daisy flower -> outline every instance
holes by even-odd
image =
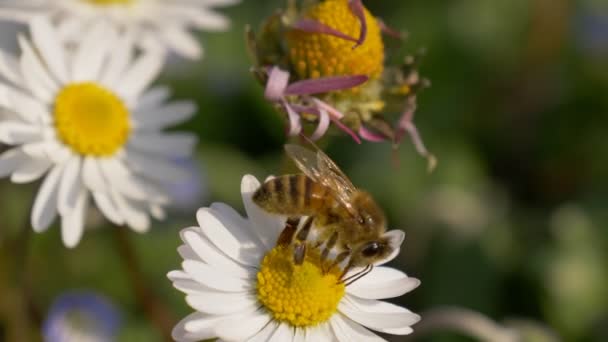
[[[197,311],[186,317],[174,328],[173,337],[179,341],[195,341],[215,338],[228,341],[384,341],[366,328],[385,333],[402,335],[412,333],[411,326],[419,320],[419,316],[404,308],[378,300],[400,296],[417,287],[420,282],[393,268],[377,266],[369,274],[347,286],[342,280],[359,270],[350,271],[342,278],[342,269],[338,266],[327,267],[328,260],[321,261],[319,248],[310,247],[302,264],[296,265],[293,260],[293,249],[283,244],[275,244],[286,222],[285,218],[268,214],[253,203],[252,196],[261,184],[253,177],[245,176],[242,181],[241,191],[248,218],[243,218],[233,209],[223,203],[216,203],[197,212],[198,226],[182,230],[181,235],[184,244],[177,249],[183,258],[182,270],[169,272],[168,276],[176,288],[186,294],[186,302]],[[404,237],[401,231],[392,231],[393,243],[399,247]]]
[[[119,30],[132,34],[136,42],[140,47],[152,49],[170,50],[184,57],[193,59],[200,58],[202,50],[196,37],[192,34],[192,30],[202,30],[223,31],[229,27],[229,19],[213,10],[217,7],[229,6],[237,3],[241,0],[56,0],[9,0],[7,4],[0,6],[0,17],[10,20],[17,20],[26,21],[36,16],[43,15],[47,16],[57,23],[60,36],[67,41],[79,40],[82,32],[98,19],[109,19]]]
[[[390,141],[396,146],[406,134],[410,136],[419,154],[428,158],[430,168],[434,167],[435,159],[427,150],[412,120],[417,106],[417,96],[420,90],[428,86],[428,81],[420,77],[417,69],[419,56],[407,55],[401,64],[386,63],[384,36],[401,38],[401,34],[389,28],[364,7],[361,0],[313,0],[301,2],[302,6],[297,6],[295,1],[291,1],[288,8],[276,13],[264,22],[258,34],[248,29],[248,41],[251,54],[255,60],[254,74],[265,87],[265,97],[288,117],[288,134],[294,136],[303,133],[308,126],[313,126],[309,133],[312,140],[320,139],[332,125],[350,136],[358,143],[364,140],[375,142]],[[395,119],[389,119],[391,114],[397,114]]]
[[[121,323],[120,314],[116,307],[105,298],[95,293],[85,292],[73,291],[64,293],[55,300],[52,305],[43,324],[42,333],[46,342],[73,342],[84,341],[99,342],[115,340],[119,328]]]
[[[165,103],[169,95],[165,87],[146,89],[160,71],[164,56],[149,52],[135,58],[131,36],[117,33],[112,27],[99,23],[83,34],[81,43],[68,49],[63,46],[54,27],[45,19],[39,18],[30,23],[31,40],[20,36],[18,40],[22,53],[18,58],[0,52],[0,110],[6,114],[0,121],[0,142],[12,147],[0,156],[0,177],[7,176],[15,183],[28,183],[44,177],[36,197],[31,214],[31,224],[36,232],[47,230],[58,214],[61,218],[61,231],[64,244],[69,247],[75,247],[81,238],[87,209],[92,202],[113,224],[129,226],[138,232],[146,232],[150,225],[150,215],[158,219],[163,219],[165,205],[169,203],[165,185],[189,175],[172,163],[175,158],[190,156],[196,140],[193,135],[175,132],[163,133],[163,128],[187,120],[196,110],[191,102]]]

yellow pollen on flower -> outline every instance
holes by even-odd
[[[274,319],[298,327],[314,326],[327,320],[337,311],[337,306],[345,292],[345,285],[338,282],[342,271],[337,267],[323,271],[330,266],[321,262],[321,257],[318,249],[308,249],[304,262],[300,265],[296,265],[293,260],[293,247],[279,245],[266,254],[261,264],[261,268],[257,275],[257,296],[259,300],[272,315]]]
[[[107,5],[124,4],[129,4],[135,1],[136,0],[82,0],[85,2],[90,3],[94,5],[98,5],[103,6]]]
[[[128,110],[122,101],[113,93],[107,89],[94,83],[87,82],[68,85],[61,90],[55,99],[54,112],[55,126],[58,138],[75,152],[82,155],[103,156],[110,156],[126,143],[131,129]]]
[[[367,35],[365,41],[359,46],[353,49],[355,42],[327,34],[317,33],[309,33],[297,30],[290,31],[287,35],[290,61],[297,74],[301,79],[348,75],[365,75],[371,78],[378,78],[383,71],[384,55],[384,45],[382,40],[381,29],[377,19],[371,15],[369,11],[364,9],[367,26]],[[361,24],[358,18],[353,14],[348,5],[348,0],[325,0],[312,7],[306,12],[305,17],[312,19],[356,39],[359,38]]]

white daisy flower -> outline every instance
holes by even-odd
[[[147,53],[135,58],[131,36],[119,34],[109,26],[99,23],[83,34],[82,43],[68,49],[61,43],[54,27],[45,19],[39,18],[31,22],[31,41],[21,36],[19,42],[22,52],[19,58],[0,52],[0,110],[8,113],[0,122],[0,142],[12,147],[0,156],[0,177],[9,176],[14,183],[28,183],[45,176],[31,211],[31,224],[36,232],[45,231],[59,213],[64,244],[69,247],[76,246],[82,236],[85,214],[92,200],[108,220],[117,225],[126,224],[138,232],[146,232],[150,224],[149,214],[158,219],[164,216],[163,206],[169,202],[163,184],[189,175],[170,162],[176,158],[189,156],[196,142],[194,135],[182,133],[163,133],[162,128],[187,120],[196,110],[191,102],[165,103],[169,95],[165,87],[146,90],[161,69],[164,57],[155,53]]]
[[[402,335],[412,333],[411,325],[419,321],[419,316],[404,308],[378,300],[400,296],[417,287],[420,281],[392,268],[377,265],[369,274],[348,286],[341,281],[342,271],[338,266],[327,267],[328,261],[322,262],[318,248],[307,248],[305,260],[301,265],[294,265],[292,248],[283,244],[275,245],[286,219],[268,214],[254,204],[251,197],[260,184],[253,176],[244,176],[241,187],[242,195],[248,219],[242,217],[233,209],[222,203],[213,203],[210,208],[201,208],[197,214],[199,226],[182,230],[181,235],[184,244],[177,249],[184,259],[182,269],[168,274],[175,287],[186,294],[186,302],[197,311],[186,317],[174,328],[173,337],[179,341],[197,341],[216,337],[223,341],[384,341],[366,328],[384,333]],[[401,245],[403,233],[395,230],[396,244]]]
[[[229,6],[240,2],[240,0],[10,0],[5,4],[0,6],[0,18],[11,20],[26,21],[36,16],[43,15],[50,17],[58,26],[58,31],[62,38],[67,41],[79,40],[83,31],[98,19],[108,19],[121,30],[133,35],[137,44],[142,48],[153,49],[170,50],[182,56],[193,59],[200,58],[202,50],[196,37],[192,34],[191,30],[200,30],[223,31],[229,27],[229,19],[213,10],[217,7]]]

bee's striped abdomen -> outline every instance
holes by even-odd
[[[333,197],[327,196],[328,189],[304,175],[284,175],[268,180],[254,193],[253,200],[261,207],[269,212],[288,215],[317,215],[321,209],[326,207],[325,203]]]

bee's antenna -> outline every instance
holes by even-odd
[[[352,284],[358,280],[362,278],[368,274],[373,270],[373,264],[368,264],[362,271],[355,274],[345,279],[341,280],[342,283],[345,283],[345,286],[348,286]]]

